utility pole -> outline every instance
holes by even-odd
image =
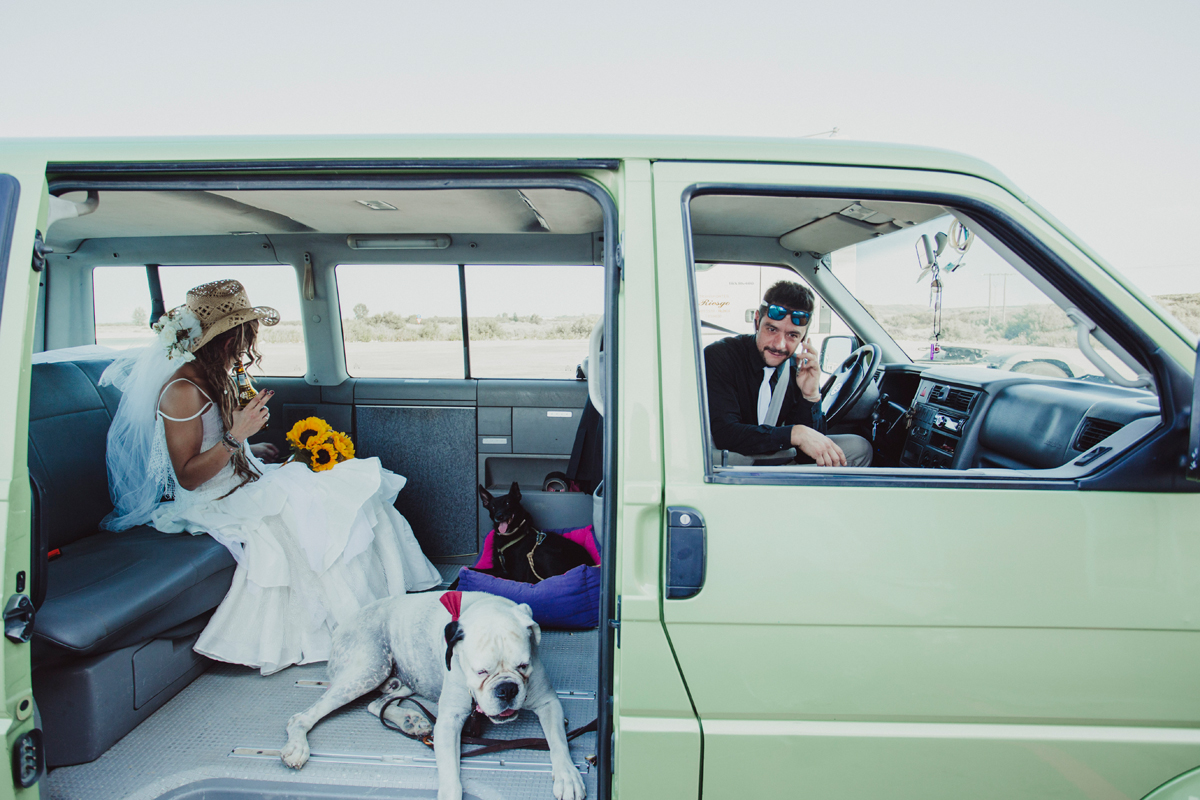
[[[1006,289],[1008,273],[985,273],[989,280],[988,319],[989,326],[992,322],[993,297],[992,286],[993,286],[992,277],[1002,277],[1002,300],[1001,325],[1005,324],[1006,320]]]

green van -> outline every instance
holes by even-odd
[[[211,537],[99,529],[111,506],[105,468],[106,430],[121,396],[97,378],[121,349],[152,342],[151,324],[193,285],[232,276],[284,319],[263,336],[259,388],[275,390],[264,440],[279,445],[292,423],[315,415],[352,435],[358,452],[409,478],[396,503],[446,581],[477,559],[490,524],[475,491],[517,484],[542,529],[594,527],[602,557],[597,626],[545,631],[540,651],[572,727],[598,720],[570,749],[592,798],[1185,798],[1200,791],[1200,574],[1200,456],[1194,383],[1200,297],[1150,299],[990,166],[950,152],[828,141],[552,137],[8,140],[0,144],[0,373],[4,614],[3,721],[12,775],[0,797],[109,798],[432,797],[437,783],[431,751],[386,730],[355,703],[311,732],[312,761],[297,772],[279,762],[287,717],[311,704],[325,665],[296,666],[271,676],[197,656],[191,645],[228,588],[235,563]],[[826,431],[860,436],[870,444],[870,466],[817,467],[795,452],[743,453],[714,446],[703,348],[729,335],[753,334],[764,291],[781,279],[807,285],[816,299],[807,335],[821,367]],[[463,760],[465,794],[480,798],[552,797],[547,754],[519,750]],[[537,732],[531,714],[516,735]]]

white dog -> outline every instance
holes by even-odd
[[[536,654],[541,634],[528,606],[481,592],[448,592],[405,595],[378,600],[362,609],[354,619],[336,629],[328,665],[329,688],[312,707],[291,717],[286,726],[288,741],[280,753],[285,764],[299,770],[310,756],[306,734],[318,721],[336,709],[389,681],[386,695],[371,705],[374,710],[390,699],[418,694],[440,704],[433,735],[439,782],[439,800],[458,800],[463,796],[459,768],[462,727],[474,707],[495,723],[512,722],[522,707],[536,712],[549,744],[554,796],[560,800],[583,800],[586,792],[582,777],[570,760],[561,705]]]

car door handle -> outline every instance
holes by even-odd
[[[703,587],[706,575],[706,528],[703,516],[692,507],[668,507],[668,546],[666,599],[683,599],[692,597],[699,593]]]

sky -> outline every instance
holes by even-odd
[[[1152,294],[1200,291],[1200,259],[1192,245],[1200,231],[1200,90],[1200,1],[1175,0],[1138,4],[1105,0],[1086,2],[802,2],[520,2],[265,2],[214,0],[203,3],[0,2],[6,62],[29,67],[8,71],[0,89],[0,137],[170,135],[461,133],[582,133],[801,136],[837,129],[837,138],[925,145],[964,152],[994,164],[1115,266]]]

